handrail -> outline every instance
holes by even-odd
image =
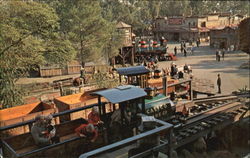
[[[91,104],[86,106],[73,109],[64,111],[62,112],[56,113],[51,115],[54,117],[52,118],[57,117],[68,114],[76,112],[83,110],[85,110],[91,108],[95,106],[98,106],[98,103],[94,103],[96,104]],[[15,128],[21,126],[27,125],[32,123],[36,121],[33,118],[32,120],[28,120],[23,122],[18,123],[6,126],[0,127],[0,132],[10,129]],[[102,102],[103,104],[107,102]]]
[[[133,142],[139,140],[143,138],[165,130],[173,127],[173,125],[157,119],[155,119],[155,123],[156,122],[164,126],[161,126],[152,130],[150,130],[146,132],[140,134],[123,140],[106,146],[91,151],[83,154],[78,157],[81,158],[87,158],[110,150],[116,148],[120,147]],[[147,115],[143,115],[141,116],[145,116]]]

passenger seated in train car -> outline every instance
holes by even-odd
[[[46,123],[45,116],[41,115],[37,115],[35,118],[35,122],[32,127],[31,129],[31,133],[34,140],[36,144],[37,145],[41,147],[51,144],[51,136],[46,136],[44,133],[47,129]]]
[[[126,108],[125,110],[124,108],[124,116],[122,121],[122,114],[121,109],[116,109],[118,110],[115,110],[111,116],[110,129],[111,127],[112,135],[112,141],[117,141],[122,139],[122,134],[126,134],[124,133],[122,133],[122,127],[124,126],[129,127],[126,125],[130,125],[129,124],[131,120],[131,112],[127,112]],[[126,133],[127,132],[128,132],[128,128],[127,129]]]
[[[88,115],[88,122],[94,125],[94,126],[101,127],[102,127],[103,123],[103,121],[101,121],[99,113],[99,111],[98,107],[94,106],[92,109],[92,110]]]
[[[89,123],[90,124],[83,124],[79,126],[79,127],[75,129],[76,134],[80,137],[85,137],[89,140],[91,141],[89,142],[95,142],[95,141],[98,137],[98,133],[93,124]]]
[[[51,142],[52,144],[60,142],[60,138],[56,135],[56,129],[53,122],[52,123],[53,117],[52,115],[49,115],[45,117],[46,127],[46,131],[43,132],[46,136],[48,138],[50,137],[51,138]]]

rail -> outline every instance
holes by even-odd
[[[157,128],[140,134],[126,139],[109,145],[105,146],[89,152],[83,154],[78,157],[81,158],[86,158],[94,156],[111,150],[117,148],[121,147],[125,145],[127,145],[131,143],[146,137],[165,130],[173,127],[173,125],[163,121],[156,119],[155,120],[155,121],[163,126]]]
[[[54,117],[52,118],[57,117],[68,114],[84,110],[91,108],[95,106],[98,106],[98,103],[94,104],[91,104],[86,106],[73,109],[64,111],[62,112],[56,113],[51,115]],[[30,120],[14,124],[6,126],[0,127],[0,132],[14,128],[26,125],[28,125],[34,122],[36,120],[32,119],[34,120]],[[105,104],[105,102],[102,103]]]

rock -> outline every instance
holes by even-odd
[[[188,150],[184,149],[183,148],[182,153],[184,157],[185,158],[195,158]]]
[[[195,143],[194,141],[193,147],[193,151],[195,151],[199,153],[202,153],[206,151],[207,147],[206,143],[203,137],[200,137]]]

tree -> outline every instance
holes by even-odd
[[[2,104],[4,108],[15,105],[20,104],[22,100],[21,90],[16,87],[15,82],[21,77],[30,69],[34,68],[35,65],[39,65],[43,63],[50,63],[50,62],[62,64],[66,64],[66,62],[71,60],[75,52],[70,42],[62,38],[58,32],[59,27],[58,18],[53,9],[47,5],[35,2],[15,1],[5,1],[0,3],[0,28],[1,26],[0,35],[0,104]]]
[[[86,0],[85,1],[79,0],[72,1],[70,0],[62,0],[59,6],[56,7],[57,12],[61,20],[60,21],[61,30],[65,36],[69,38],[74,45],[75,50],[77,50],[77,58],[81,63],[84,68],[85,62],[94,61],[98,60],[103,54],[103,50],[108,43],[111,33],[109,29],[110,23],[102,17],[101,8],[98,1]]]

